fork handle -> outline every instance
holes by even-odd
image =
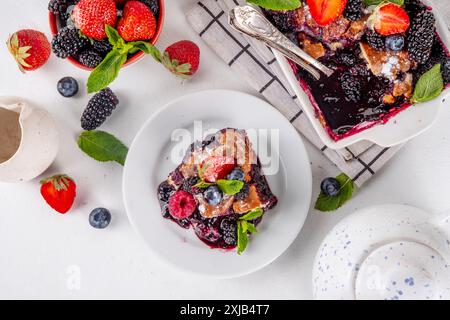
[[[332,74],[333,70],[320,63],[298,47],[276,28],[257,10],[253,7],[249,5],[244,6],[239,6],[231,10],[229,14],[229,24],[236,30],[258,40],[263,42],[268,46],[276,50],[299,65],[311,74],[315,79],[320,79],[320,75],[319,71],[328,76]]]

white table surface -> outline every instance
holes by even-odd
[[[86,73],[55,57],[41,70],[23,75],[18,70],[4,45],[0,45],[0,95],[12,95],[23,96],[38,102],[49,110],[58,122],[62,140],[61,148],[56,162],[44,175],[62,172],[74,177],[78,185],[78,195],[74,210],[64,216],[52,212],[39,195],[39,179],[23,184],[0,184],[0,298],[78,298],[216,299],[312,299],[311,280],[311,269],[316,250],[327,232],[340,220],[358,208],[383,203],[406,203],[437,213],[450,208],[450,111],[447,107],[442,110],[438,121],[433,128],[407,145],[379,175],[358,191],[353,200],[337,212],[326,214],[311,210],[303,230],[293,245],[276,261],[262,270],[246,277],[232,280],[203,281],[199,278],[177,273],[153,256],[128,222],[122,201],[121,186],[122,168],[115,164],[98,163],[82,154],[74,141],[80,130],[79,117],[88,100],[84,91],[75,99],[63,99],[56,90],[56,83],[62,76],[75,76],[83,88],[87,77]],[[184,14],[198,0],[166,0],[166,23],[158,45],[161,49],[180,39],[191,39],[199,44],[202,54],[202,66],[197,76],[189,82],[182,83],[148,58],[124,70],[112,86],[121,100],[120,107],[102,129],[113,133],[129,144],[145,120],[161,106],[179,96],[200,90],[224,88],[254,93],[249,87],[234,75],[196,35],[187,24]],[[8,34],[22,28],[35,28],[49,33],[46,8],[48,0],[3,0],[0,15],[0,39],[7,40]],[[311,146],[307,145],[312,164],[315,197],[323,177],[337,174],[337,169]],[[107,230],[94,230],[87,221],[90,210],[101,205],[112,210],[113,222]]]

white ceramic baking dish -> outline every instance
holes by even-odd
[[[450,97],[450,88],[448,88],[436,99],[426,103],[412,105],[391,118],[384,124],[379,124],[342,139],[338,141],[334,141],[316,116],[316,112],[314,107],[310,101],[308,96],[301,87],[289,63],[284,56],[277,52],[274,52],[277,59],[283,71],[294,91],[299,98],[305,112],[320,137],[326,146],[332,149],[341,149],[360,141],[366,140],[377,144],[384,147],[389,147],[403,143],[420,134],[431,127],[438,118],[440,108],[445,105],[450,106]],[[424,3],[431,6],[436,17],[437,23],[437,30],[443,42],[450,49],[450,33],[444,19],[433,6],[433,1],[429,0],[423,0]]]

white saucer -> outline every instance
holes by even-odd
[[[384,205],[364,209],[346,218],[333,228],[322,243],[315,259],[313,270],[313,291],[315,299],[386,299],[390,300],[413,299],[450,299],[450,224],[448,219],[439,221],[420,209],[404,205]]]
[[[124,202],[130,220],[137,231],[155,254],[165,261],[179,269],[204,276],[223,278],[235,277],[251,273],[267,265],[281,255],[295,239],[302,228],[310,206],[312,183],[310,163],[300,135],[285,117],[269,104],[253,96],[238,92],[218,90],[200,92],[177,99],[161,109],[147,121],[136,137],[129,151],[124,170],[123,185]],[[278,205],[267,213],[259,227],[258,233],[251,237],[247,250],[240,257],[235,250],[226,252],[208,247],[197,238],[192,229],[188,230],[183,229],[173,222],[163,218],[157,196],[157,187],[179,163],[171,160],[175,149],[180,151],[176,143],[170,139],[176,129],[185,129],[192,134],[195,121],[201,120],[204,128],[218,130],[229,127],[241,129],[275,129],[279,134],[279,148],[272,157],[280,160],[279,170],[270,175],[266,170],[268,182],[273,192],[278,198]],[[255,141],[249,136],[254,147],[262,142]],[[265,151],[260,149],[255,151],[260,155]]]

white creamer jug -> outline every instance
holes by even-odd
[[[0,182],[23,182],[28,181],[42,174],[53,162],[57,154],[59,141],[57,128],[53,119],[47,111],[36,107],[29,102],[21,98],[15,97],[0,97]]]

